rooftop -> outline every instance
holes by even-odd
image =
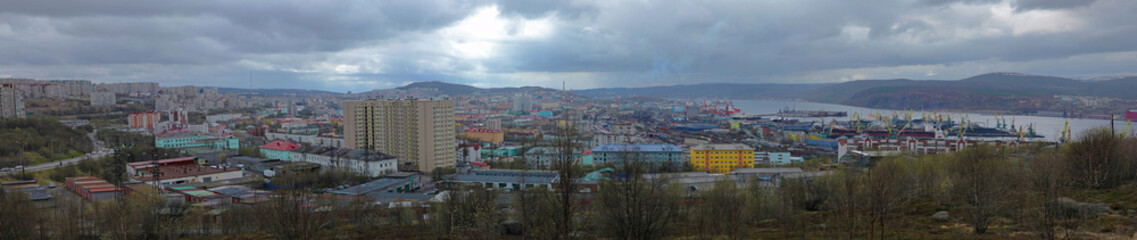
[[[367,193],[366,196],[375,199],[375,201],[382,202],[409,201],[425,201],[431,199],[433,195],[424,194],[420,193],[399,193],[377,192]]]
[[[333,157],[358,160],[375,161],[379,161],[391,159],[395,159],[395,157],[387,154],[376,151],[369,151],[341,148],[334,148],[315,146],[311,146],[307,147],[303,147],[292,150],[294,152],[298,152]]]
[[[740,168],[730,172],[733,174],[770,174],[791,173],[800,173],[804,171],[800,168],[794,167],[792,168]]]
[[[185,157],[181,158],[163,159],[156,162],[161,165],[173,163],[188,162],[192,163],[195,158],[193,157]],[[155,161],[140,161],[136,162],[131,162],[127,164],[128,166],[135,167],[139,166],[152,165]]]
[[[600,145],[592,149],[593,152],[680,152],[685,151],[679,147],[674,145],[662,144],[623,144],[621,145]]]
[[[462,182],[483,183],[487,182],[496,183],[511,183],[534,184],[548,184],[556,181],[557,177],[553,176],[537,175],[538,176],[524,175],[487,175],[465,174],[461,174],[459,175],[455,175],[449,180],[455,182]]]
[[[223,195],[244,200],[251,200],[261,198],[265,198],[267,194],[258,192],[258,191],[248,187],[242,186],[223,186],[219,187],[210,189],[210,191]]]
[[[157,137],[154,138],[159,139],[178,138],[193,137],[198,136],[208,138],[219,138],[224,139],[229,138],[233,138],[233,136],[227,135],[210,133],[206,133],[187,131],[178,131],[176,132],[169,132],[155,136]]]
[[[704,145],[699,145],[692,148],[692,150],[753,150],[753,148],[742,144],[702,144]]]
[[[236,167],[220,167],[216,168],[204,167],[196,165],[168,165],[166,166],[160,166],[158,169],[160,179],[169,179],[211,174],[235,171],[242,171]],[[150,173],[150,171],[140,171],[139,173],[144,175],[136,176],[132,176],[132,179],[145,182],[152,181],[155,179]]]
[[[180,150],[189,155],[198,155],[218,153],[234,153],[238,151],[233,150],[220,150],[215,148],[209,147],[192,147],[190,148],[181,148]]]
[[[278,141],[273,141],[266,144],[259,148],[266,149],[284,151],[291,151],[301,147],[299,144],[289,142],[285,141],[277,140]]]
[[[499,133],[503,131],[499,130],[489,129],[477,128],[468,127],[463,129],[466,132],[470,132],[489,133]]]
[[[339,195],[346,195],[357,196],[369,194],[375,192],[385,192],[385,190],[398,187],[398,186],[407,184],[411,182],[409,179],[403,178],[383,178],[358,185],[335,191],[332,193]]]

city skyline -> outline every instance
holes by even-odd
[[[483,87],[532,86],[559,88],[562,82],[575,89],[708,83],[824,83],[866,79],[958,79],[990,72],[1013,72],[1070,77],[1135,74],[1130,65],[1137,57],[1137,27],[1132,25],[1137,2],[1114,0],[1082,1],[1025,0],[983,1],[901,0],[854,3],[814,1],[700,2],[664,1],[631,2],[619,1],[498,1],[452,2],[445,1],[322,3],[197,2],[189,3],[81,2],[62,3],[10,2],[0,12],[0,36],[12,40],[0,44],[0,77],[90,80],[99,83],[132,82],[158,82],[165,86],[185,85],[248,88],[250,72],[256,89],[289,88],[343,92],[393,88],[420,81],[439,81]]]

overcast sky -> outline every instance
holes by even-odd
[[[443,81],[486,87],[513,86],[560,87],[562,80],[571,88],[628,87],[713,82],[780,83],[814,83],[872,79],[957,79],[984,73],[1005,71],[1057,76],[1124,75],[1137,72],[1137,0],[883,0],[861,1],[833,0],[742,0],[736,1],[622,0],[378,1],[197,0],[193,1],[56,0],[50,1],[0,0],[0,77],[22,77],[42,79],[84,79],[100,82],[158,82],[166,86],[181,85],[247,87],[251,71],[255,88],[298,88],[338,91],[359,91],[395,87],[418,81]]]

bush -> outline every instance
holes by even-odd
[[[77,175],[78,171],[76,165],[69,165],[64,167],[58,168],[53,171],[49,174],[49,178],[53,181],[58,182],[64,182],[65,178],[69,177],[73,177]]]

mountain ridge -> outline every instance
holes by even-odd
[[[895,109],[954,109],[1016,111],[1035,111],[1046,110],[1047,105],[1057,104],[1052,95],[1065,95],[1105,97],[1137,99],[1137,76],[1124,77],[1097,81],[1085,81],[1064,77],[1007,72],[996,72],[977,75],[956,80],[871,79],[832,83],[803,84],[783,83],[707,83],[643,87],[598,88],[573,91],[576,96],[598,98],[635,97],[676,98],[785,99],[793,99],[865,107]],[[441,82],[416,82],[395,89],[433,88],[444,94],[456,96],[475,94],[498,94],[535,93],[560,90],[532,86],[497,88],[481,88],[461,84]]]

